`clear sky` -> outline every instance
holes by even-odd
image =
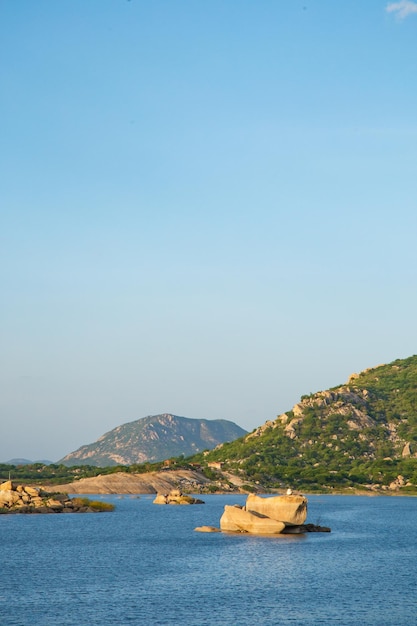
[[[0,462],[16,457],[55,460],[122,423],[162,412],[197,418],[233,420],[249,431],[293,406],[303,394],[339,385],[353,372],[416,353],[417,182],[417,2],[370,0],[79,0],[1,0],[0,5],[1,150],[0,225],[1,336],[0,355]]]

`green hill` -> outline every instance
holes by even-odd
[[[372,368],[351,376],[346,384],[305,396],[290,410],[236,441],[218,446],[215,450],[193,457],[205,466],[211,462],[222,462],[222,470],[233,472],[243,479],[271,488],[293,487],[312,490],[357,487],[416,492],[417,484],[417,355],[406,359]]]

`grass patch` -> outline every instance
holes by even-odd
[[[71,501],[77,506],[82,507],[89,507],[89,508],[99,512],[107,512],[115,510],[115,505],[110,503],[100,501],[92,500],[88,498],[75,498]]]

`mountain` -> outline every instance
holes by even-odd
[[[5,462],[5,464],[18,466],[16,465],[32,465],[37,464],[48,465],[52,464],[52,461],[48,460],[40,460],[34,461],[23,458],[14,458]]]
[[[94,443],[85,445],[61,459],[59,463],[66,465],[93,465],[101,467],[116,465],[128,465],[159,461],[173,457],[192,455],[200,451],[210,449],[224,442],[231,441],[243,435],[247,432],[233,422],[225,420],[210,420],[181,417],[170,414],[162,414],[146,417],[119,426],[102,436]]]
[[[211,462],[221,463],[222,470],[233,472],[245,479],[270,487],[294,486],[305,489],[317,489],[341,487],[364,487],[372,489],[389,489],[416,490],[417,480],[417,355],[391,363],[367,369],[360,373],[351,375],[346,383],[328,390],[305,396],[290,410],[261,426],[251,433],[231,443],[226,443],[204,456],[198,455],[192,459],[206,465]]]

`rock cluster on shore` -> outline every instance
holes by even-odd
[[[110,506],[105,507],[105,502],[103,507],[92,507],[88,500],[79,498],[71,499],[66,494],[58,493],[52,494],[42,490],[41,488],[25,485],[15,484],[13,481],[9,480],[0,484],[0,513],[19,513],[23,514],[36,513],[72,513],[95,512],[102,510],[110,510]]]
[[[182,494],[180,490],[176,489],[172,489],[168,494],[164,494],[158,493],[156,497],[153,502],[155,504],[169,504],[178,505],[201,504],[205,504],[202,500],[186,495]]]

